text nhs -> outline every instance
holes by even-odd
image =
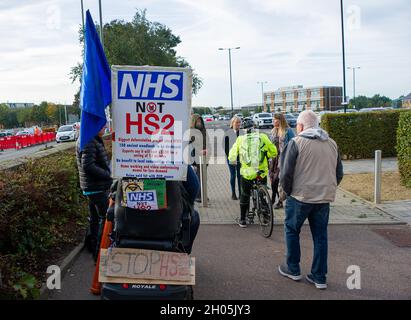
[[[139,71],[118,71],[118,99],[130,99],[153,100],[162,100],[183,101],[183,72],[161,72]]]
[[[131,201],[153,201],[154,199],[154,193],[152,192],[136,192],[132,193],[128,193],[128,200]]]

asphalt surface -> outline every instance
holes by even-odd
[[[328,289],[323,291],[317,289],[304,279],[298,283],[283,277],[277,271],[277,267],[284,259],[283,227],[277,225],[270,240],[262,237],[257,226],[241,229],[236,225],[201,225],[191,256],[196,257],[196,284],[194,288],[194,299],[199,300],[217,299],[222,300],[244,300],[311,299],[411,299],[411,247],[398,247],[372,230],[382,227],[374,226],[329,226],[329,256]],[[49,298],[55,300],[89,300],[100,299],[88,292],[94,269],[94,264],[89,254],[84,250],[62,280],[62,289],[51,293]],[[310,271],[312,251],[312,243],[309,227],[304,227],[301,234],[301,268],[304,275]],[[361,276],[361,289],[348,290],[346,283],[349,276],[346,269],[351,265],[360,266]],[[409,233],[411,229],[406,226],[387,227],[394,231],[399,229]]]
[[[20,150],[10,149],[2,151],[0,151],[0,162],[3,161],[11,160],[20,158],[28,156],[38,151],[45,149],[46,145],[47,144],[40,144],[42,145],[38,145],[21,149]],[[48,147],[57,145],[58,144],[54,141],[47,143]]]

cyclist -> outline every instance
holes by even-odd
[[[253,127],[249,126],[246,130],[246,135],[239,136],[229,153],[228,159],[231,164],[235,163],[238,156],[239,156],[241,167],[240,171],[241,177],[241,187],[240,208],[241,212],[239,224],[240,227],[245,228],[246,226],[246,216],[249,210],[250,196],[251,190],[254,182],[258,176],[262,178],[265,185],[267,183],[268,167],[268,158],[275,158],[277,155],[277,150],[275,146],[266,135],[255,131]]]

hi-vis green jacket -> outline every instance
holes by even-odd
[[[242,177],[248,180],[254,180],[257,176],[257,171],[264,171],[259,175],[263,178],[268,175],[268,158],[273,158],[277,156],[277,150],[275,146],[265,134],[260,134],[256,132],[254,132],[241,136],[239,136],[229,152],[228,160],[234,163],[239,155],[241,166],[240,173]]]

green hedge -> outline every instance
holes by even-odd
[[[399,171],[401,176],[401,180],[402,184],[411,189],[411,111],[402,113],[400,117],[399,122],[397,134],[397,141],[398,163]]]
[[[84,235],[87,208],[85,199],[81,196],[76,165],[74,150],[68,150],[43,158],[32,161],[13,170],[0,171],[0,270],[2,277],[2,285],[0,289],[0,298],[37,298],[39,291],[39,287],[46,273],[47,266],[55,263],[54,259],[72,246],[77,244]]]
[[[382,157],[392,157],[397,155],[396,148],[398,123],[400,114],[405,111],[392,110],[392,111],[357,113],[350,113],[326,114],[322,116],[321,125],[330,135],[336,142],[342,155],[346,159],[354,159],[373,158],[376,150],[382,150]]]

